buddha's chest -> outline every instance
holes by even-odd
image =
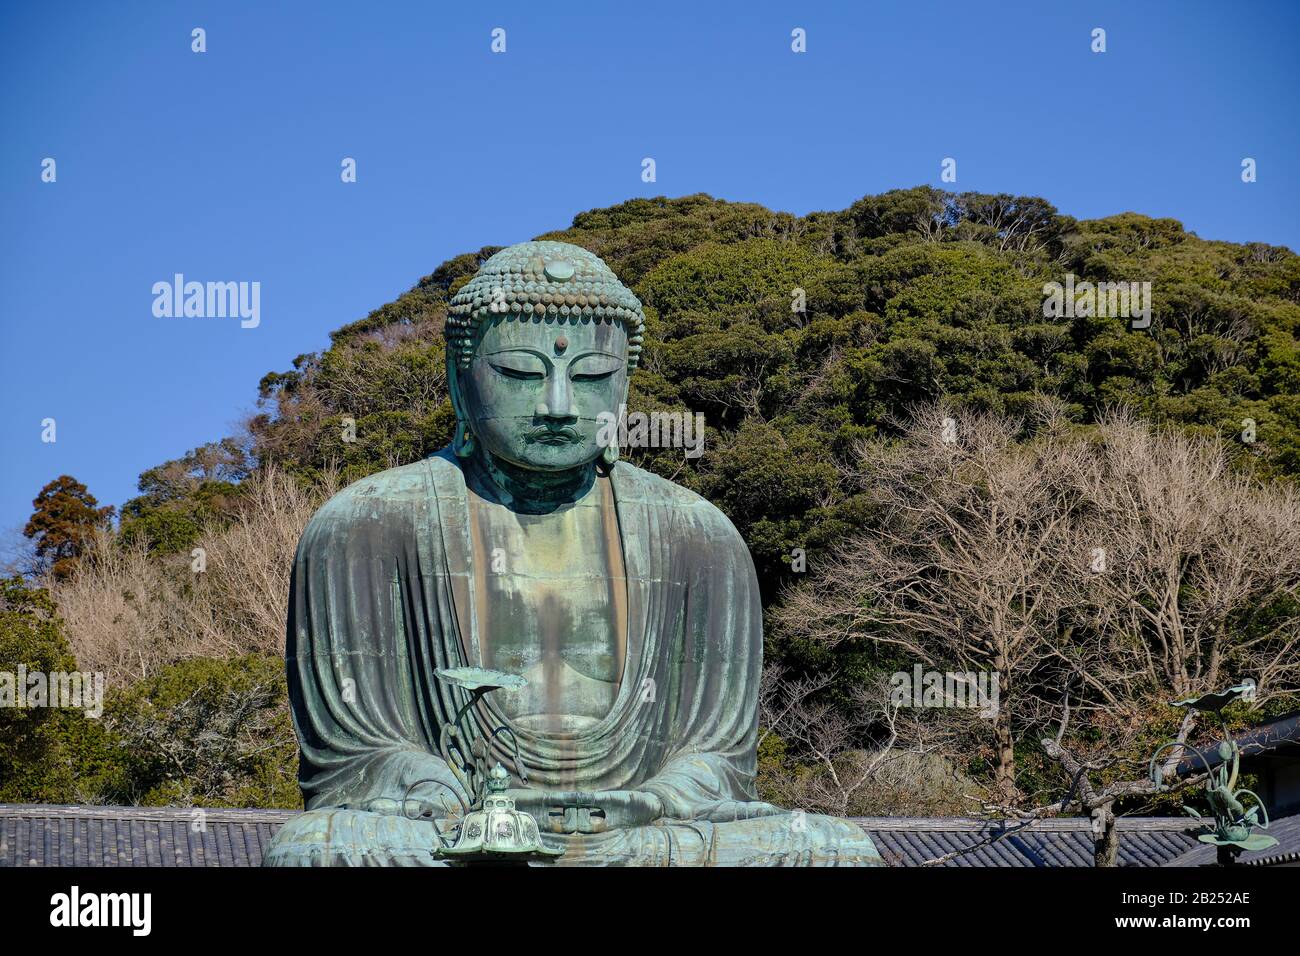
[[[621,549],[611,504],[596,488],[584,501],[562,511],[544,515],[519,515],[499,505],[481,501],[474,510],[475,581],[479,647],[484,666],[524,677],[529,682],[523,689],[496,696],[504,712],[518,723],[537,730],[576,731],[608,714],[619,687],[623,670],[626,623],[626,592]]]

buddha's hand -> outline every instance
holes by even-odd
[[[433,799],[426,797],[412,797],[402,801],[391,798],[376,798],[365,802],[359,806],[363,811],[384,815],[399,815],[415,820],[422,819],[427,820],[446,817],[456,812],[461,805],[451,796],[447,796],[440,799]]]
[[[647,791],[625,790],[581,791],[554,791],[518,789],[509,791],[518,809],[525,810],[535,817],[542,832],[559,833],[598,833],[606,830],[647,825],[663,817],[664,807],[658,796]]]
[[[790,812],[772,804],[760,801],[741,801],[724,799],[694,808],[689,818],[716,823],[723,823],[789,814]]]

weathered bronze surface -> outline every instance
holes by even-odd
[[[848,821],[783,810],[754,799],[757,699],[762,649],[761,612],[753,563],[737,531],[715,507],[684,488],[618,460],[618,449],[599,444],[599,413],[617,414],[641,351],[641,305],[596,255],[564,243],[531,241],[501,251],[455,296],[449,319],[448,375],[459,425],[453,446],[421,462],[368,477],[335,496],[314,517],[302,537],[293,572],[288,625],[288,667],[294,716],[301,747],[301,785],[309,811],[280,830],[264,861],[269,865],[440,865],[439,826],[477,800],[444,757],[451,737],[482,766],[502,765],[510,775],[509,798],[537,821],[546,846],[563,852],[555,864],[738,865],[880,865],[870,837]],[[481,693],[477,676],[460,668],[491,669],[527,680]]]
[[[1231,865],[1243,851],[1266,849],[1278,844],[1278,840],[1266,834],[1252,832],[1255,828],[1266,829],[1270,826],[1267,809],[1257,794],[1245,787],[1237,788],[1240,771],[1240,746],[1230,731],[1222,711],[1229,704],[1248,697],[1254,690],[1254,683],[1244,683],[1193,698],[1172,702],[1172,706],[1185,708],[1212,715],[1218,720],[1223,737],[1218,747],[1219,764],[1212,768],[1200,750],[1191,751],[1206,771],[1204,795],[1214,821],[1197,835],[1199,840],[1218,847],[1218,858],[1221,865]],[[1161,745],[1150,760],[1149,772],[1157,793],[1166,788],[1159,760],[1166,749],[1186,750],[1185,745],[1177,740]],[[1198,820],[1203,818],[1195,809],[1184,804],[1184,812]],[[1252,797],[1254,805],[1247,808],[1244,800]]]

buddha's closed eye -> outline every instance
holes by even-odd
[[[519,369],[508,366],[492,363],[495,370],[506,377],[523,380],[542,380],[545,376],[544,372],[529,370]]]
[[[576,382],[591,382],[605,380],[612,376],[624,366],[624,361],[607,354],[591,354],[576,358],[570,366],[570,378]]]
[[[512,353],[510,354],[498,354],[491,357],[489,364],[499,373],[510,378],[529,380],[540,380],[544,378],[547,370],[546,366],[539,357],[525,353]]]
[[[524,353],[498,354],[489,358],[489,363],[494,370],[505,377],[523,380],[543,380],[549,370],[539,357]],[[577,382],[594,382],[608,379],[624,366],[624,362],[606,354],[595,354],[578,357],[569,365],[570,380]]]

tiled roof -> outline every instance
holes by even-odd
[[[1093,843],[1089,818],[1059,818],[1038,820],[1023,828],[971,818],[888,818],[856,818],[856,822],[869,832],[886,862],[895,866],[916,867],[957,850],[968,848],[1010,829],[1008,834],[939,865],[950,867],[1089,867],[1093,865]],[[1190,821],[1182,818],[1136,817],[1119,819],[1120,838],[1119,859],[1120,866],[1152,867],[1165,865],[1199,844],[1187,832]]]
[[[0,805],[0,866],[256,866],[277,829],[298,811],[84,806]],[[1035,821],[1032,825],[942,864],[951,867],[1040,867],[1093,865],[1090,821],[1079,817]],[[886,862],[895,866],[914,866],[977,843],[998,832],[1000,825],[975,818],[856,818],[871,835]],[[1120,818],[1120,864],[1124,866],[1199,865],[1214,861],[1214,848],[1201,845],[1186,832],[1191,821],[1178,818]],[[1255,856],[1269,857],[1300,850],[1300,820],[1299,816],[1276,822],[1269,832],[1282,840],[1282,846]]]
[[[1243,760],[1289,747],[1293,748],[1300,744],[1300,712],[1294,712],[1273,719],[1238,735],[1234,738],[1240,749]],[[1195,750],[1179,762],[1176,769],[1179,774],[1199,773],[1205,766],[1216,767],[1224,759],[1219,752],[1219,742],[1215,742]]]
[[[0,805],[0,866],[84,866],[101,867],[132,866],[257,866],[278,827],[298,812],[290,811],[82,806]]]

